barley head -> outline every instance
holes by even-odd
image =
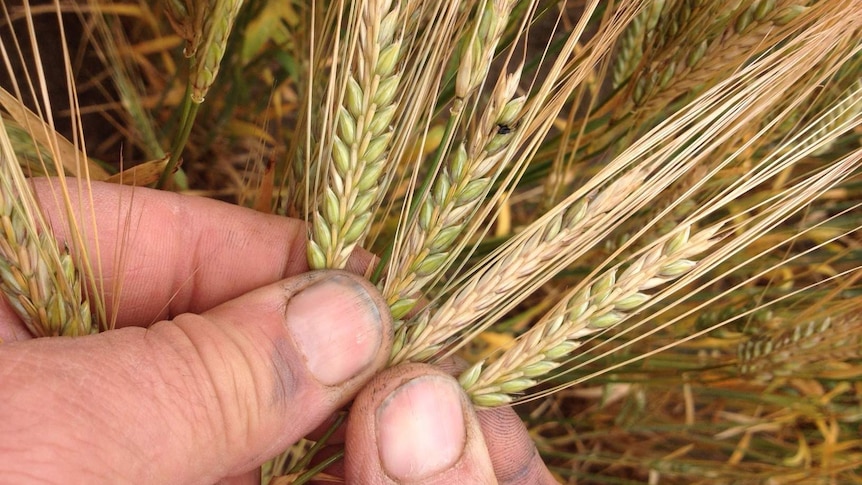
[[[374,209],[383,193],[381,179],[385,177],[390,162],[387,157],[390,142],[393,135],[390,125],[398,110],[398,93],[401,75],[399,69],[402,59],[401,41],[396,37],[400,15],[399,6],[389,1],[373,1],[363,5],[356,57],[347,78],[343,102],[335,112],[337,126],[333,136],[326,181],[313,217],[309,244],[307,249],[310,268],[343,268],[354,247],[362,242],[370,227]]]
[[[201,10],[203,19],[200,29],[194,32],[200,32],[200,44],[193,49],[192,62],[190,68],[190,80],[192,88],[191,96],[193,101],[197,103],[202,103],[209,89],[217,76],[232,28],[237,15],[243,4],[243,0],[209,0]]]
[[[65,250],[58,250],[54,238],[44,228],[39,230],[32,211],[37,207],[31,197],[28,186],[21,184],[24,179],[17,162],[4,154],[0,160],[0,233],[0,289],[32,335],[37,337],[54,336],[78,336],[98,332],[98,327],[93,324],[90,309],[82,288],[82,284],[71,255]],[[0,129],[5,129],[0,123]]]
[[[461,59],[458,69],[455,84],[455,93],[458,99],[465,99],[484,82],[497,47],[507,24],[512,10],[517,2],[510,0],[485,0],[483,7],[479,13],[474,24],[467,30],[467,34],[462,47]]]
[[[580,340],[589,335],[612,327],[623,321],[628,313],[636,311],[649,302],[650,296],[644,292],[680,277],[693,269],[696,263],[688,259],[706,250],[717,241],[715,237],[721,226],[712,226],[691,236],[687,225],[669,239],[652,245],[618,276],[616,268],[609,270],[570,294],[525,334],[513,348],[505,352],[499,359],[483,370],[483,363],[478,363],[463,373],[460,380],[477,405],[492,407],[510,403],[513,395],[537,384],[537,379],[557,368],[562,360],[580,345]]]
[[[492,183],[507,157],[506,148],[515,136],[515,123],[526,101],[524,97],[513,98],[521,75],[520,71],[503,79],[495,90],[477,128],[473,130],[468,140],[461,142],[450,155],[446,165],[437,176],[431,190],[431,195],[420,202],[418,221],[406,233],[395,271],[386,280],[383,292],[390,306],[394,319],[401,319],[412,310],[426,285],[440,274],[452,260],[451,248],[463,233],[477,207],[483,202]],[[396,326],[397,332],[400,322]]]

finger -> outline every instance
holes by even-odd
[[[303,221],[267,214],[213,200],[147,189],[93,182],[91,192],[73,192],[71,199],[78,207],[77,220],[85,235],[94,261],[93,266],[100,271],[109,312],[116,308],[119,312],[119,326],[134,325],[143,326],[185,312],[199,313],[254,289],[308,270],[305,252],[306,226]],[[50,179],[36,179],[34,185],[44,211],[60,241],[70,241],[62,200],[55,198]],[[370,261],[370,255],[364,253],[352,261],[354,272],[363,271]],[[92,193],[92,211],[87,199]],[[119,300],[113,300],[119,290]],[[97,238],[99,251],[95,251]]]
[[[409,364],[385,370],[377,376],[362,391],[351,408],[346,431],[345,467],[347,483],[371,484],[408,483],[414,484],[495,483],[494,474],[477,418],[468,400],[456,380],[439,370],[425,364]]]
[[[482,410],[477,412],[478,417],[496,477],[500,485],[531,484],[558,484],[557,480],[553,477],[541,458],[520,417],[510,408]]]
[[[20,472],[0,482],[34,481],[35,475],[47,482],[63,481],[73,472],[83,482],[111,480],[138,483],[212,483],[223,477],[240,475],[288,447],[346,403],[367,379],[386,362],[391,344],[391,322],[384,302],[371,283],[346,272],[313,272],[253,291],[201,315],[184,314],[146,329],[130,328],[74,339],[43,339],[0,345],[0,470]]]
[[[477,414],[496,477],[500,484],[554,484],[558,483],[545,465],[520,417],[510,408],[478,410]],[[456,376],[469,367],[469,363],[455,356],[436,364],[440,369],[450,375]]]
[[[342,450],[345,437],[345,428],[344,423],[332,432],[331,427],[336,420],[337,416],[331,416],[316,429],[307,435],[306,438],[317,441],[325,433],[331,433],[327,439],[327,443],[335,445],[343,445],[336,450]],[[434,366],[450,376],[457,377],[462,372],[468,368],[470,364],[466,361],[456,356],[444,359],[440,362],[435,362]],[[331,472],[333,468],[331,467],[327,470]],[[325,454],[318,453],[318,457]]]
[[[229,477],[219,481],[217,485],[260,485],[261,481],[261,472],[259,469],[255,469],[237,476]]]

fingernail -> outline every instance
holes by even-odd
[[[381,459],[384,468],[391,478],[398,480],[419,480],[436,474],[454,465],[463,452],[466,436],[460,389],[455,381],[438,376],[422,376],[400,386],[385,399],[377,411],[377,426]]]
[[[289,301],[286,311],[286,322],[300,351],[304,355],[308,369],[321,384],[328,385],[337,385],[355,376],[373,362],[382,344],[383,334],[380,312],[366,289],[359,283],[345,276],[335,275],[317,282],[297,293]]]

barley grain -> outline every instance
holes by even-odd
[[[474,25],[467,30],[468,34],[462,47],[461,56],[455,83],[455,94],[457,98],[465,99],[476,89],[484,83],[498,44],[508,23],[509,17],[513,8],[517,2],[510,0],[485,0]]]
[[[656,35],[654,44],[644,48],[654,53],[643,69],[632,78],[632,100],[642,113],[653,113],[682,95],[709,85],[710,81],[721,78],[741,65],[756,52],[765,50],[781,41],[794,28],[788,25],[788,13],[800,4],[792,0],[776,2],[771,0],[758,0],[750,4],[743,4],[731,15],[726,5],[709,2],[702,5],[696,12],[685,15],[689,10],[683,7],[664,17],[664,25],[657,28],[661,31]],[[700,27],[694,30],[689,22],[697,22]],[[665,41],[674,40],[665,49]],[[688,23],[687,28],[679,27]]]
[[[620,39],[616,54],[613,70],[611,75],[612,87],[616,89],[623,85],[635,71],[643,56],[644,45],[651,41],[656,30],[656,26],[665,4],[665,0],[653,0],[647,4],[635,18]]]
[[[568,203],[552,218],[541,222],[526,236],[466,282],[441,306],[431,314],[428,310],[420,314],[405,332],[403,340],[396,340],[393,353],[393,363],[409,360],[420,361],[428,359],[439,351],[448,338],[458,333],[500,302],[508,301],[536,279],[548,274],[544,271],[562,256],[573,259],[583,252],[575,241],[592,236],[597,226],[611,227],[607,214],[621,208],[630,192],[642,182],[645,173],[634,169],[612,183],[600,192]]]
[[[773,331],[761,331],[739,344],[737,366],[740,375],[750,376],[764,382],[768,382],[777,377],[802,377],[800,373],[813,371],[812,366],[832,359],[837,360],[858,359],[862,354],[862,319],[858,315],[850,314],[834,318],[828,317],[794,325],[785,324]],[[770,323],[763,325],[768,328]]]

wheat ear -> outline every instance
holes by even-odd
[[[626,318],[629,312],[642,310],[652,300],[667,297],[667,292],[651,296],[642,292],[681,277],[690,278],[704,274],[742,250],[812,200],[857,170],[862,159],[862,150],[857,150],[839,162],[787,188],[764,204],[758,204],[747,211],[752,215],[745,223],[746,229],[727,244],[711,251],[696,263],[688,259],[711,249],[720,238],[721,223],[709,227],[690,236],[688,223],[669,239],[663,239],[651,245],[618,277],[616,267],[572,291],[531,329],[520,338],[517,344],[485,369],[482,362],[476,364],[461,375],[459,379],[476,404],[489,407],[504,405],[512,401],[513,395],[533,386],[539,378],[559,367],[561,360],[577,348],[584,337],[618,324]],[[704,204],[709,208],[701,217],[723,206],[722,200],[734,200],[765,180],[759,176],[728,194]],[[812,149],[808,144],[802,144],[803,153]],[[825,136],[818,143],[829,142]],[[706,284],[714,284],[720,276]],[[829,137],[839,134],[837,129]],[[661,326],[672,325],[673,320]]]
[[[199,4],[194,0],[166,0],[162,6],[166,14],[166,17],[177,34],[187,42],[183,53],[188,57],[194,55],[201,41],[203,18],[205,4]]]
[[[602,217],[601,207],[609,198],[637,204],[643,201],[637,197],[624,197],[624,189],[636,190],[646,172],[636,170],[622,178],[611,190],[603,191],[602,185],[611,185],[608,181],[609,176],[593,179],[588,188],[580,190],[530,229],[516,237],[517,241],[512,244],[507,243],[508,252],[504,255],[498,253],[489,264],[496,267],[518,262],[520,258],[534,260],[527,256],[531,243],[539,246],[539,269],[531,275],[526,269],[519,274],[520,278],[505,279],[501,289],[492,288],[498,282],[497,275],[483,279],[481,275],[474,275],[473,279],[464,283],[467,289],[456,293],[444,307],[457,314],[457,318],[449,320],[449,313],[434,312],[435,316],[431,322],[431,311],[424,312],[407,323],[408,330],[396,334],[392,363],[407,360],[424,360],[440,349],[444,340],[460,331],[495,307],[494,302],[506,300],[506,306],[523,294],[526,287],[539,285],[538,279],[547,280],[554,272],[545,270],[560,263],[560,259],[574,260],[588,244],[578,245],[578,241],[596,237],[596,232],[584,231],[578,235],[561,221],[576,223],[571,219],[588,206],[598,209],[594,214],[587,209],[585,215]],[[520,101],[509,106],[520,111],[517,126],[497,125],[497,134],[514,128],[514,138],[508,142],[512,147],[506,148],[507,156],[513,154],[511,161],[506,161],[506,174],[501,185],[508,186],[515,184],[541,141],[551,128],[552,123],[575,86],[586,77],[589,67],[596,64],[607,49],[598,46],[612,44],[623,28],[602,29],[585,59],[577,59],[576,47],[587,23],[582,19],[561,48],[543,83],[534,91],[531,87],[530,101],[522,106]],[[475,222],[482,221],[489,214],[487,205],[473,212],[470,219]],[[588,17],[597,6],[597,2],[590,2],[584,18]],[[606,219],[612,227],[619,212],[611,209],[614,214]],[[458,114],[459,99],[457,95],[451,111]],[[471,304],[476,301],[482,302],[479,307],[471,308]],[[475,298],[476,294],[486,295],[486,300]],[[463,68],[465,61],[462,56],[458,69]],[[571,252],[567,243],[577,246]],[[461,229],[452,229],[450,237]],[[594,221],[587,217],[586,221],[591,225]],[[466,237],[462,233],[459,240],[464,241]],[[456,307],[459,302],[465,305],[460,308]],[[474,292],[478,284],[481,288]]]
[[[823,135],[844,123],[857,117],[862,111],[862,100],[859,96],[862,92],[862,79],[858,79],[846,90],[850,95],[842,97],[836,106],[838,109],[829,110],[822,118],[816,122],[818,129],[813,135],[813,139],[817,139],[820,135]],[[834,142],[818,148],[814,154],[826,153],[832,146]]]
[[[441,272],[452,259],[450,250],[463,231],[477,207],[485,200],[485,196],[506,158],[505,150],[515,136],[514,123],[527,100],[523,97],[513,98],[520,79],[520,69],[499,82],[479,123],[467,142],[460,143],[434,181],[430,196],[421,201],[417,224],[413,224],[404,236],[396,270],[387,279],[383,291],[395,320],[402,318],[414,307],[422,289]]]
[[[71,255],[65,250],[60,251],[38,212],[38,208],[16,159],[4,125],[0,117],[0,196],[0,290],[32,334],[37,337],[56,336],[78,336],[97,332],[98,328],[93,325],[89,304],[84,297],[81,280],[75,268]]]
[[[482,362],[476,364],[462,374],[459,380],[477,405],[485,407],[501,406],[512,401],[512,394],[519,393],[536,384],[536,380],[559,366],[559,362],[580,345],[579,340],[588,335],[617,325],[626,317],[626,313],[639,309],[651,299],[643,292],[675,279],[690,271],[697,263],[688,259],[706,250],[716,242],[715,237],[721,226],[715,225],[690,236],[690,225],[681,229],[669,240],[653,244],[618,276],[616,268],[609,270],[581,288],[570,293],[529,331],[521,337],[517,344],[485,369]]]
[[[397,94],[401,76],[398,67],[402,57],[401,41],[395,36],[399,20],[399,8],[397,2],[381,0],[363,3],[359,29],[357,54],[348,76],[343,104],[337,109],[337,127],[333,137],[326,184],[319,196],[318,206],[314,213],[307,252],[310,266],[315,269],[344,267],[354,247],[362,242],[369,229],[373,212],[383,192],[380,180],[387,167],[387,151],[393,134],[390,125],[398,110]]]
[[[680,121],[691,115],[699,118],[692,127],[673,121],[674,131],[666,123],[656,128],[649,137],[657,137],[655,145],[645,137],[637,144],[638,151],[657,147],[660,154],[636,170],[628,172],[608,186],[591,205],[601,202],[602,209],[587,210],[593,220],[576,228],[577,235],[567,231],[571,227],[556,225],[545,218],[505,247],[496,258],[465,282],[432,316],[424,311],[415,321],[406,345],[396,355],[396,359],[423,360],[438,351],[448,338],[462,331],[482,314],[500,308],[510,308],[513,301],[554,267],[565,261],[572,262],[587,250],[583,248],[606,236],[616,223],[615,219],[645,205],[638,200],[644,197],[654,199],[655,195],[707,157],[711,151],[753,119],[753,115],[767,111],[768,102],[749,105],[752,111],[725,111],[729,105],[738,106],[741,100],[755,96],[778,101],[778,94],[801,73],[798,69],[787,69],[787,64],[800,62],[794,54],[794,44],[782,48],[789,54],[777,62],[773,57],[786,54],[781,51],[759,60],[738,74],[743,79],[758,73],[747,87],[732,87],[727,81],[704,94],[704,101],[681,113]],[[812,27],[812,33],[794,39],[794,43],[808,43],[821,49],[820,54],[826,55],[830,49],[818,43],[825,34],[839,33],[847,35],[845,22],[853,21],[835,13]],[[802,62],[816,65],[817,57],[810,53]],[[648,176],[660,165],[661,176]],[[632,152],[622,158],[630,160],[636,154]],[[696,155],[689,150],[695,146],[699,147]],[[541,231],[549,231],[554,237],[549,238]],[[587,208],[587,199],[578,202]],[[724,92],[718,98],[712,95],[717,92]],[[646,176],[650,182],[643,188]],[[610,195],[619,190],[623,195]],[[683,152],[673,153],[684,146]]]

